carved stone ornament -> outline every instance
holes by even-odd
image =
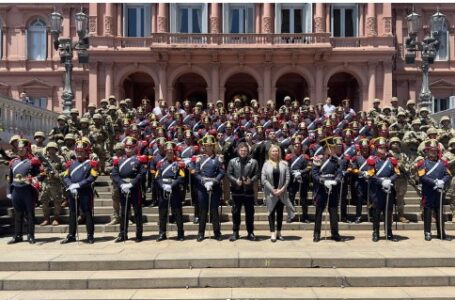
[[[263,29],[264,33],[272,33],[273,31],[273,21],[272,17],[263,17]]]
[[[158,16],[157,21],[158,32],[162,33],[167,31],[167,18],[162,16]]]
[[[217,17],[210,17],[210,32],[214,34],[216,34],[220,33],[219,18]]]
[[[376,24],[376,17],[367,17],[366,22],[367,32],[367,36],[375,36],[377,35]]]
[[[390,17],[385,17],[383,18],[384,30],[384,34],[386,35],[390,35],[392,32],[392,18]]]
[[[112,23],[113,19],[112,16],[105,16],[104,19],[105,33],[108,34],[112,34]]]
[[[315,32],[317,33],[321,33],[325,31],[324,28],[324,24],[325,20],[321,17],[316,17],[314,18],[315,26]]]
[[[97,17],[95,16],[89,16],[89,32],[92,33],[96,33],[97,31]]]

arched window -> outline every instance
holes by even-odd
[[[46,23],[39,18],[31,23],[27,31],[27,52],[29,60],[35,60],[42,61],[46,59],[47,51],[47,36]]]
[[[438,32],[437,38],[439,42],[439,49],[436,56],[436,60],[444,61],[449,59],[449,37],[448,24],[446,21],[441,31]]]

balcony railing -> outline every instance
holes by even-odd
[[[453,109],[449,109],[435,113],[431,114],[431,116],[439,125],[440,119],[444,116],[449,116],[453,128],[455,128],[455,108],[451,108]]]
[[[218,47],[238,45],[252,46],[250,47],[265,45],[263,46],[277,45],[293,47],[295,46],[300,47],[308,45],[323,44],[329,47],[330,39],[330,33],[313,33],[291,34],[192,34],[170,33],[155,33],[147,37],[140,38],[132,37],[118,37],[94,36],[90,39],[92,47],[137,48],[161,47],[171,45],[200,45],[204,47]]]
[[[177,47],[185,47],[189,45],[203,47],[230,47],[234,45],[240,45],[244,47],[278,46],[283,47],[310,47],[319,46],[339,48],[358,47],[394,47],[394,41],[393,37],[353,37],[343,38],[331,37],[329,33],[273,34],[193,34],[171,33],[154,33],[147,37],[120,37],[94,36],[90,38],[92,48],[132,48],[169,47],[169,45]]]
[[[0,127],[2,130],[0,136],[3,142],[7,141],[12,135],[17,134],[23,135],[25,137],[32,138],[34,131],[44,131],[46,134],[57,125],[57,121],[58,113],[46,110],[26,104],[16,100],[0,96]]]

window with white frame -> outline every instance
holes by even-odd
[[[151,4],[124,4],[124,35],[128,37],[144,37],[150,35],[150,31],[151,25],[150,21],[151,17]]]
[[[276,3],[275,6],[275,23],[276,33],[307,33],[312,32],[312,4],[284,4]]]
[[[441,61],[448,60],[449,58],[449,34],[447,22],[445,22],[445,23],[442,30],[438,32],[437,37],[437,38],[439,42],[439,47],[435,60],[439,60]]]
[[[47,33],[46,24],[42,19],[37,19],[31,23],[27,30],[27,55],[29,60],[42,61],[46,59],[47,53]]]
[[[223,24],[223,32],[228,33],[255,33],[254,22],[254,4],[232,4],[224,3],[223,6],[224,19]]]
[[[207,33],[207,22],[208,24],[207,16],[208,4],[196,3],[182,4],[184,3],[171,3],[170,9],[171,11],[170,15],[171,23],[171,32],[180,33]]]
[[[334,37],[353,37],[357,36],[358,22],[358,8],[356,4],[332,4],[331,9],[331,32]]]
[[[36,107],[42,108],[43,109],[47,109],[47,106],[48,98],[43,96],[32,96],[28,98],[30,99],[29,100],[30,104]]]

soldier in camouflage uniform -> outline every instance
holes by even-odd
[[[420,130],[421,123],[419,119],[415,119],[414,121],[413,119],[411,126],[411,130],[405,132],[404,136],[403,137],[403,142],[406,147],[406,152],[412,162],[415,158],[416,158],[418,146],[426,139],[426,133],[421,131]]]
[[[70,114],[70,118],[67,122],[69,127],[69,132],[76,134],[77,134],[80,129],[79,113],[78,109],[74,108],[72,108]]]
[[[409,159],[407,155],[401,151],[401,141],[398,137],[394,137],[390,139],[389,146],[389,154],[394,157],[399,161],[397,166],[400,171],[400,173],[397,177],[394,183],[394,186],[396,198],[396,202],[398,217],[399,221],[403,223],[409,223],[409,221],[404,215],[404,210],[405,202],[404,198],[407,191],[407,187],[408,183],[407,181],[406,174],[408,170]]]
[[[109,156],[109,155],[106,149],[106,143],[108,139],[108,134],[106,128],[102,124],[103,120],[101,114],[95,114],[93,118],[94,124],[90,128],[90,140],[93,146],[92,150],[96,154],[99,159],[99,172],[103,174],[105,173],[105,163]]]
[[[416,104],[415,100],[410,100],[412,99],[408,100],[406,104],[406,108],[405,110],[408,121],[408,122],[412,122],[416,117],[417,119],[417,112],[415,108]]]
[[[111,217],[111,221],[105,225],[114,225],[119,224],[120,220],[120,190],[118,186],[114,184],[112,184],[113,190],[112,196],[113,204],[113,214]],[[113,167],[114,167],[112,161],[117,158],[122,157],[124,154],[124,144],[122,143],[116,143],[115,147],[114,145],[114,150],[115,154],[110,162],[106,167],[106,173],[111,174]]]
[[[443,116],[440,120],[440,127],[438,131],[438,141],[443,144],[445,148],[447,148],[449,140],[455,137],[455,129],[453,129],[451,125],[451,121],[449,116]]]
[[[90,134],[90,128],[89,130],[90,124],[90,119],[86,117],[82,117],[80,120],[80,129],[78,133],[80,137],[84,137],[89,138]]]
[[[90,120],[92,119],[94,114],[95,114],[96,108],[96,104],[92,103],[90,103],[90,105],[89,103],[87,107],[87,111],[88,112],[84,113],[83,117],[88,118]]]
[[[32,154],[36,156],[39,151],[40,154],[44,154],[45,146],[44,142],[45,138],[45,136],[44,132],[40,131],[36,131],[34,135],[35,144],[32,144],[31,148],[32,152]]]
[[[448,164],[448,168],[451,173],[451,174],[455,174],[455,138],[452,138],[448,143],[448,147],[446,151],[445,150],[443,159],[447,160]],[[450,179],[452,180],[451,181],[450,186],[448,190],[448,194],[450,207],[452,213],[452,217],[451,222],[454,223],[455,221],[455,176]]]
[[[403,110],[399,110],[396,116],[397,120],[389,126],[389,131],[390,137],[398,137],[401,141],[407,131],[411,130],[411,128],[407,122],[406,121],[406,114]]]
[[[64,138],[64,146],[61,147],[60,150],[61,155],[64,157],[65,161],[71,160],[76,158],[75,146],[76,142],[76,138],[74,134],[70,133],[68,133]]]
[[[382,110],[379,106],[381,101],[378,99],[374,99],[373,102],[373,107],[368,113],[368,117],[374,119],[375,119],[381,114]]]
[[[42,186],[41,202],[43,211],[44,219],[40,226],[45,226],[50,224],[50,210],[49,205],[52,200],[54,207],[54,218],[52,224],[54,226],[61,224],[59,220],[62,202],[63,202],[63,191],[60,179],[58,177],[64,170],[64,158],[58,154],[58,145],[54,142],[49,142],[46,147],[45,157],[52,167],[45,171],[47,175],[43,181]]]

